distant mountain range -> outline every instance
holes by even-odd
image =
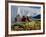
[[[41,15],[39,14],[35,16],[32,16],[32,18],[36,19],[40,19],[41,17]]]

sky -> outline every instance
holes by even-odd
[[[14,20],[14,19],[18,13],[20,16],[26,15],[24,16],[34,16],[38,14],[42,14],[40,12],[41,7],[38,7],[34,6],[36,7],[31,6],[33,7],[29,6],[13,6],[12,4],[11,9],[11,18],[13,22]]]

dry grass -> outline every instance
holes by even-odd
[[[18,31],[29,30],[40,30],[41,28],[41,21],[35,20],[31,22],[27,22],[23,24],[17,23],[12,26],[11,25],[11,30],[14,31]]]

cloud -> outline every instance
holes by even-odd
[[[26,16],[32,16],[33,15],[40,14],[40,8],[35,8],[23,7],[18,7],[18,14],[21,16],[25,15]]]

